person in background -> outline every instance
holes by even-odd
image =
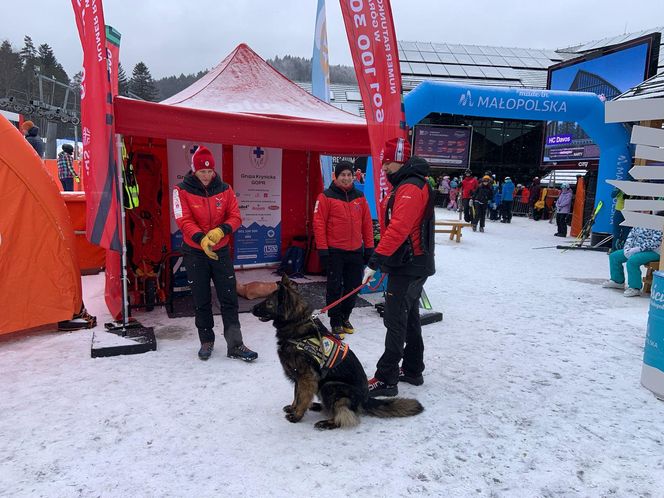
[[[502,200],[502,192],[498,183],[494,178],[492,185],[492,191],[493,197],[489,204],[489,219],[492,221],[497,221],[500,215]]]
[[[520,195],[520,202],[527,205],[529,203],[530,195],[530,191],[527,186],[526,188],[525,186],[521,186],[522,188]]]
[[[478,188],[474,190],[472,199],[474,212],[473,224],[472,227],[473,231],[477,231],[477,227],[479,222],[479,231],[484,233],[486,213],[489,202],[491,202],[493,198],[492,180],[490,176],[486,175],[482,178],[482,181]]]
[[[360,168],[357,168],[355,171],[355,179],[358,183],[362,184],[364,183],[364,179],[363,174]]]
[[[459,188],[458,190],[459,184],[459,180],[456,176],[450,181],[450,185],[449,202],[447,208],[454,211],[458,210],[457,201],[458,196]]]
[[[508,175],[504,180],[502,188],[502,205],[501,209],[502,213],[501,223],[511,223],[512,216],[512,212],[514,200],[514,194],[515,188],[511,179]]]
[[[27,141],[28,141],[40,158],[43,158],[44,152],[44,143],[39,133],[39,129],[32,121],[28,120],[21,125],[21,129]]]
[[[450,199],[450,189],[451,191],[450,182],[450,176],[443,176],[440,182],[438,190],[441,196],[441,201],[440,205],[444,208],[448,207]]]
[[[213,281],[220,305],[228,358],[254,361],[259,355],[244,345],[238,315],[238,302],[235,274],[229,251],[229,236],[241,226],[241,217],[235,193],[229,184],[222,181],[214,170],[215,162],[213,155],[205,146],[199,146],[192,156],[191,171],[186,174],[183,181],[173,189],[173,211],[176,223],[183,236],[182,252],[195,307],[195,321],[201,344],[198,356],[201,360],[209,359],[214,348],[215,340],[210,281]]]
[[[623,249],[612,251],[609,255],[610,280],[604,282],[603,287],[610,288],[624,289],[624,297],[630,297],[640,296],[642,283],[641,266],[659,260],[662,241],[662,231],[638,227],[633,227],[628,235]],[[625,278],[623,265],[624,263],[627,271],[627,286],[625,290]]]
[[[571,211],[573,194],[571,189],[568,183],[562,183],[561,188],[561,192],[556,202],[556,213],[557,233],[553,235],[560,237],[567,237],[567,220]]]
[[[539,211],[535,208],[535,204],[540,200],[540,196],[541,190],[540,181],[539,177],[534,177],[529,190],[529,197],[528,202],[530,210],[532,214],[532,218],[537,221],[541,218],[541,209],[537,215],[536,211]]]
[[[470,203],[473,193],[478,186],[478,181],[472,174],[471,170],[465,170],[465,176],[461,183],[463,211],[464,215],[464,221],[471,223],[473,219],[472,207]]]
[[[61,150],[57,157],[58,175],[64,191],[74,191],[74,180],[80,181],[73,167],[73,154],[74,150],[72,145],[66,143],[61,146]]]
[[[370,283],[378,267],[389,276],[385,296],[384,324],[386,328],[385,349],[377,364],[375,374],[368,382],[369,396],[396,396],[398,392],[398,381],[420,386],[424,382],[422,374],[425,367],[423,359],[424,350],[419,311],[419,302],[424,284],[429,276],[435,274],[434,204],[433,193],[425,178],[428,174],[429,164],[423,159],[416,156],[410,157],[410,145],[400,137],[386,142],[381,155],[383,171],[394,188],[381,204],[384,215],[380,241],[364,272],[363,283]],[[403,360],[401,369],[398,364]]]
[[[374,252],[373,225],[368,204],[363,193],[354,187],[353,180],[353,165],[347,161],[340,161],[335,168],[335,179],[330,186],[318,196],[314,209],[313,229],[321,264],[327,271],[326,304],[330,304],[353,290],[361,284],[364,265]],[[356,301],[356,293],[329,310],[328,314],[333,334],[343,338],[345,333],[351,334],[355,331],[349,319]]]

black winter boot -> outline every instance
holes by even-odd
[[[199,359],[204,360],[204,361],[209,359],[212,353],[214,346],[214,342],[206,342],[201,344],[201,348],[199,350],[198,355]]]

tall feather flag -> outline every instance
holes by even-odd
[[[314,38],[312,62],[312,94],[321,100],[328,103],[330,102],[330,86],[329,59],[326,26],[325,0],[318,0]],[[329,185],[332,177],[332,158],[329,156],[320,156],[321,168],[324,185]]]
[[[81,121],[83,148],[82,162],[86,197],[86,236],[90,242],[112,251],[121,251],[119,190],[116,172],[115,149],[113,145],[114,129],[112,89],[109,70],[108,50],[102,0],[72,0],[72,4],[83,52],[83,77],[81,83]],[[119,254],[108,252],[107,257],[106,286],[106,302],[112,315],[118,317],[121,311],[121,303],[119,271]],[[108,265],[110,259],[114,264]]]
[[[407,134],[398,51],[391,8],[389,0],[340,0],[341,8],[366,116],[371,146],[375,195],[377,204],[391,189],[381,168],[384,145],[388,141],[397,137],[407,141]],[[382,218],[382,210],[378,209],[378,215]]]

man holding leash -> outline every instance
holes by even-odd
[[[417,386],[423,383],[422,373],[424,369],[423,355],[424,347],[422,337],[419,310],[420,295],[427,278],[435,273],[434,250],[434,196],[426,177],[429,173],[429,164],[423,159],[416,156],[410,157],[410,146],[403,138],[389,140],[385,145],[382,154],[382,168],[393,187],[392,193],[382,201],[381,205],[384,215],[380,241],[364,272],[363,283],[369,283],[378,267],[389,276],[386,292],[384,322],[386,327],[385,350],[378,362],[375,374],[368,382],[370,396],[396,396],[398,392],[397,384],[400,380]],[[398,363],[403,359],[402,368]]]

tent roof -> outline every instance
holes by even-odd
[[[368,155],[370,151],[367,125],[364,119],[338,109],[314,97],[275,70],[246,45],[241,44],[213,70],[184,90],[159,104],[118,97],[114,101],[117,132],[142,136],[196,140],[242,145],[255,145],[338,154]]]
[[[204,110],[258,114],[266,116],[296,117],[300,118],[352,124],[367,124],[364,119],[339,109],[318,99],[288,79],[267,63],[246,44],[240,44],[221,62],[204,76],[182,91],[161,102],[165,104]]]

